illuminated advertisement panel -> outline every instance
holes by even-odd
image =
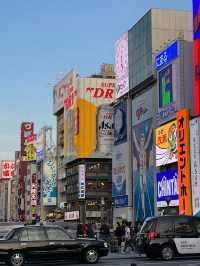
[[[190,149],[191,169],[191,177],[192,197],[192,201],[193,215],[198,216],[200,216],[200,142],[199,138],[200,134],[200,119],[199,117],[190,121]]]
[[[177,206],[179,205],[178,194],[178,174],[177,169],[173,170],[170,170],[165,172],[161,172],[157,173],[156,181],[157,193],[157,207],[167,207],[167,201],[169,201],[169,206]]]
[[[200,72],[199,68],[200,62],[200,20],[200,0],[193,0],[193,39],[194,39],[193,44],[193,48],[194,68],[194,103],[195,115],[198,116],[200,115]]]
[[[85,173],[86,169],[84,164],[80,165],[79,166],[79,199],[85,199],[86,190],[86,186]]]
[[[192,196],[191,192],[190,173],[190,154],[189,133],[189,110],[187,109],[182,109],[181,111],[177,112],[177,131],[178,153],[178,176],[179,198],[179,214],[184,215],[191,215],[192,213]]]
[[[36,134],[32,134],[34,135],[29,135],[31,136],[27,137],[25,142],[26,146],[25,150],[26,152],[25,160],[28,161],[32,161],[36,160],[36,151],[35,144],[37,137],[37,135]]]
[[[9,179],[13,177],[14,175],[15,177],[15,161],[6,160],[2,160],[4,161],[1,161],[1,179]]]
[[[43,171],[43,185],[42,183],[43,191],[43,205],[46,206],[55,206],[56,204],[57,193],[56,176],[56,161],[54,160],[49,160],[44,162]]]
[[[34,130],[34,124],[31,122],[23,122],[21,125],[21,153],[22,159],[26,160],[25,159],[26,155],[26,150],[25,152],[26,146],[26,138],[33,134]]]
[[[129,90],[129,77],[128,58],[128,32],[126,32],[116,43],[115,62],[116,83],[116,98],[118,98],[122,96],[128,92]]]
[[[153,100],[153,92],[151,88],[150,90],[143,94],[133,99],[132,104],[133,115],[132,116],[132,135],[133,165],[133,193],[134,217],[136,221],[142,221],[146,218],[154,215],[154,167],[155,163],[153,159],[155,155],[154,151],[153,132],[153,104],[151,104]]]
[[[65,77],[54,87],[53,92],[53,110],[54,114],[56,113],[64,107],[64,100],[66,99],[73,89],[76,78],[76,73],[72,70],[68,73],[67,73]]]
[[[114,113],[114,145],[119,145],[117,144],[123,143],[127,141],[127,102],[125,101],[121,102],[120,102],[113,107]]]
[[[77,158],[97,157],[102,156],[112,157],[113,130],[113,114],[112,107],[107,106],[115,100],[115,82],[113,79],[91,78],[80,78],[77,82],[77,87],[75,91],[72,91],[71,97],[65,100],[64,105],[65,107],[64,112],[64,150],[65,162],[71,161]]]
[[[161,166],[176,162],[177,162],[177,125],[176,121],[172,121],[156,129],[156,167]]]

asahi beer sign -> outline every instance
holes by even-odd
[[[113,138],[113,114],[112,107],[108,106],[102,106],[99,108],[98,115],[98,130],[97,128],[98,134],[97,132],[98,140],[98,150],[101,152],[107,153],[111,153],[112,152]]]
[[[192,201],[193,215],[200,216],[200,144],[199,140],[200,130],[200,118],[196,118],[190,121],[190,146],[191,166],[191,178],[192,196]]]
[[[167,204],[169,204],[169,206],[177,206],[179,205],[178,196],[178,174],[177,169],[168,171],[165,172],[161,172],[157,173],[157,207],[167,207]],[[169,203],[166,202],[168,201]]]

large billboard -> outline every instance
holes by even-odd
[[[54,114],[55,114],[64,107],[64,101],[66,98],[76,86],[76,73],[72,70],[68,73],[67,73],[65,77],[59,82],[55,86],[53,90],[53,110]]]
[[[177,169],[173,169],[175,170],[164,171],[166,172],[158,172],[157,175],[156,179],[157,197],[157,207],[167,207],[168,205],[167,201],[168,202],[169,200],[169,206],[177,206],[179,205],[178,190],[178,174]]]
[[[64,104],[64,148],[65,162],[71,161],[77,158],[86,158],[111,157],[112,153],[113,131],[113,119],[112,108],[107,105],[114,101],[115,97],[115,80],[111,79],[93,78],[80,78],[77,82],[77,87],[75,91],[72,91],[71,95],[66,98]]]
[[[200,39],[200,0],[193,0],[193,36],[194,40],[199,39]]]
[[[26,155],[26,138],[33,134],[34,132],[34,124],[31,122],[23,122],[21,125],[21,153],[22,159],[26,160],[25,159]]]
[[[137,221],[143,221],[147,217],[154,215],[154,157],[153,132],[153,106],[152,101],[153,95],[152,90],[150,90],[132,100],[132,107],[133,112],[132,121],[133,126],[132,129],[132,139],[133,161],[133,189],[134,219]]]
[[[117,207],[128,207],[128,181],[129,163],[128,142],[113,146],[113,150],[112,169],[112,195],[114,202],[114,206]]]
[[[120,102],[113,106],[114,126],[114,145],[119,145],[117,144],[123,143],[127,141],[127,101]]]
[[[43,199],[43,205],[46,206],[55,206],[56,204],[57,193],[56,176],[56,160],[52,159],[52,160],[45,161],[43,167],[43,185],[42,183],[43,193],[42,195]]]
[[[25,150],[26,154],[25,159],[27,161],[35,161],[36,159],[36,151],[35,144],[37,137],[37,135],[35,134],[31,134],[33,135],[28,136],[25,141],[25,146],[26,144]]]
[[[115,63],[116,83],[116,98],[118,98],[122,96],[128,92],[129,90],[129,76],[128,57],[128,32],[127,32],[123,34],[123,35],[116,43],[115,59]]]
[[[190,148],[191,168],[191,179],[192,197],[192,201],[193,215],[200,216],[200,142],[199,138],[200,134],[200,118],[196,118],[190,121]]]
[[[8,160],[4,160],[2,161],[1,162],[1,179],[9,179],[15,176],[15,161]]]
[[[178,153],[178,176],[179,198],[179,213],[182,215],[191,215],[192,213],[192,196],[191,192],[190,173],[190,160],[189,127],[189,110],[187,109],[182,109],[181,111],[177,112],[177,131]]]
[[[175,60],[179,57],[179,47],[180,45],[178,41],[175,41],[168,47],[158,54],[155,58],[155,67],[157,71],[158,102],[158,106],[157,119],[158,123],[161,124],[169,121],[176,117],[176,111],[178,110],[178,106],[180,106],[180,102],[178,102],[178,96],[180,84],[180,74],[178,74],[179,70],[179,60]]]
[[[176,120],[173,121],[168,123],[156,129],[156,167],[161,166],[176,162],[177,162],[177,124]]]

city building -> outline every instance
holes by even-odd
[[[188,54],[190,49],[186,42],[191,42],[192,38],[192,14],[188,11],[181,11],[166,9],[151,9],[130,29],[128,30],[128,34],[123,35],[118,42],[116,48],[116,58],[115,62],[117,90],[121,91],[116,103],[122,104],[130,100],[132,103],[128,105],[127,127],[128,145],[126,156],[129,166],[126,168],[133,173],[130,175],[126,174],[126,179],[130,186],[125,195],[128,195],[128,203],[124,206],[114,206],[114,221],[125,218],[129,219],[128,208],[132,208],[132,216],[134,221],[143,221],[146,217],[154,215],[157,211],[157,202],[156,183],[155,179],[156,173],[155,130],[158,121],[157,119],[159,111],[157,107],[158,99],[158,84],[155,66],[155,56],[162,50],[178,39],[181,41],[180,48],[184,50],[184,46]],[[182,62],[187,67],[183,70],[182,76],[186,75],[186,71],[191,65],[191,60]],[[182,103],[179,108],[185,107],[186,101],[180,98],[180,92],[177,101]],[[121,127],[117,121],[123,121],[116,119],[115,127],[115,131]],[[181,89],[185,89],[186,84],[181,84]],[[127,55],[127,41],[128,43],[128,58]],[[128,71],[124,72],[127,67],[128,64]],[[114,182],[117,182],[115,175]],[[182,78],[181,83],[185,82]],[[188,105],[191,107],[191,101]],[[119,112],[115,115],[119,116]],[[120,200],[120,196],[117,200]]]

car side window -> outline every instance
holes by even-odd
[[[22,231],[21,229],[20,241],[28,241],[28,236],[27,231],[28,230],[24,229]]]
[[[49,240],[62,240],[60,241],[64,240],[68,240],[71,238],[67,235],[68,234],[61,229],[59,228],[46,228],[47,235]]]
[[[29,228],[27,229],[28,233],[28,235],[29,241],[43,241],[47,240],[44,229],[43,228],[39,228],[35,227],[37,228]]]
[[[183,219],[179,219],[175,220],[175,232],[178,233],[194,233],[194,229],[188,219],[184,218]]]
[[[200,219],[196,218],[194,220],[193,218],[193,223],[195,228],[198,234],[199,233],[200,235]]]
[[[27,228],[23,230],[22,229],[20,240],[23,241],[43,241],[47,240],[44,229],[42,228]]]
[[[156,233],[161,234],[173,233],[171,232],[173,231],[172,222],[170,220],[162,221],[162,220],[160,221],[158,220],[156,228]]]

